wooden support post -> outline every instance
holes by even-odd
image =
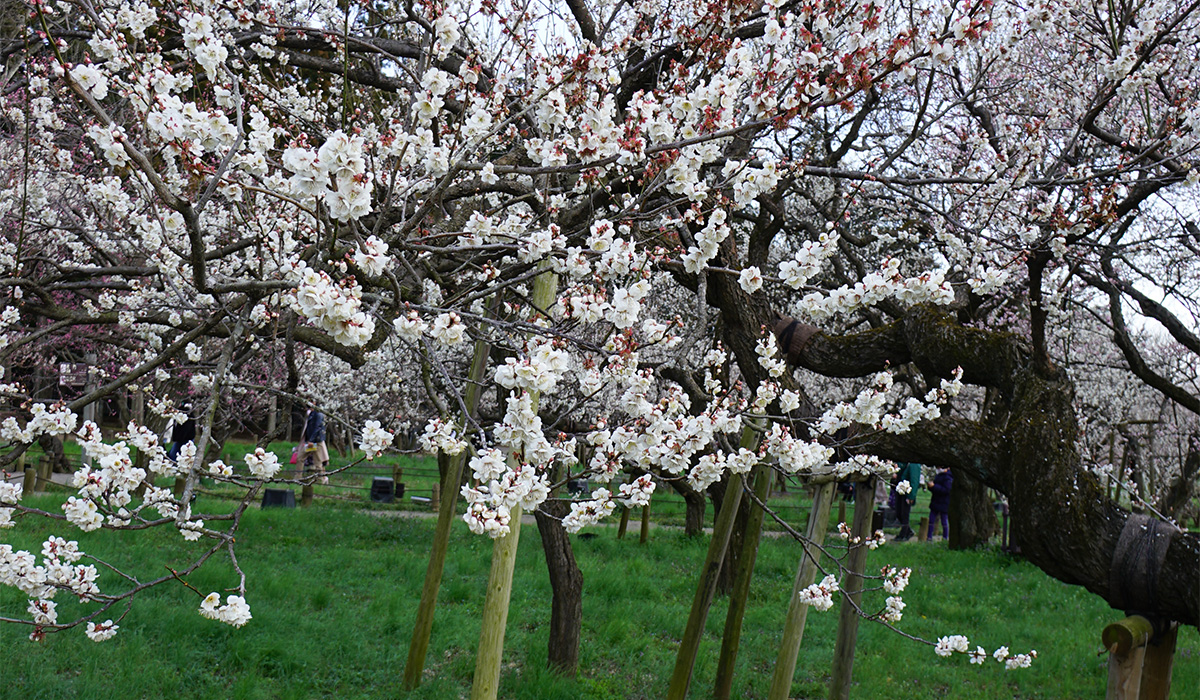
[[[1170,695],[1172,669],[1178,633],[1178,624],[1172,623],[1169,630],[1150,642],[1146,647],[1143,665],[1139,696],[1140,700],[1167,700]]]
[[[431,490],[430,506],[431,510],[440,512],[441,504],[441,493],[440,495],[441,488],[439,483],[434,483]]]
[[[301,497],[301,501],[300,505],[303,507],[307,507],[312,504],[314,496],[314,486],[310,483],[306,483],[302,486]]]
[[[23,495],[27,496],[32,494],[36,491],[37,481],[37,472],[35,468],[31,466],[27,466],[24,470]]]
[[[839,524],[844,524],[846,521],[846,503],[844,499],[839,501],[838,506],[838,520]]]
[[[823,544],[828,527],[830,509],[836,486],[833,481],[817,486],[805,533],[806,542],[800,565],[797,571],[772,682],[767,700],[788,700],[799,651],[803,638],[807,614],[810,606],[800,602],[800,593],[814,582],[821,553],[818,547]]]
[[[639,543],[644,544],[648,543],[650,520],[650,503],[642,507],[640,536]]]
[[[711,539],[677,656],[668,691],[667,700],[682,700],[686,698],[708,611],[715,593],[718,577],[732,533],[734,524],[743,494],[744,479],[742,474],[730,474],[721,507],[717,514]],[[740,446],[757,450],[759,434],[748,424],[743,430]]]
[[[479,647],[476,656],[476,667],[470,696],[471,700],[493,700],[497,698],[505,632],[521,523],[521,508],[518,504],[510,510],[509,532],[495,540],[492,562],[483,613]],[[544,271],[535,278],[530,298],[533,310],[548,310],[553,304],[557,293],[558,277],[548,269],[548,262],[542,262]],[[540,393],[530,392],[532,410],[536,416],[540,400]],[[516,467],[516,460],[511,455],[507,461],[510,468]]]
[[[919,521],[919,525],[917,535],[918,542],[924,542],[928,540],[929,522],[929,516],[922,516]]]
[[[627,506],[621,506],[622,510],[617,536],[618,539],[623,539],[626,533],[630,517],[630,508]]]
[[[47,490],[47,486],[51,481],[52,469],[53,465],[49,456],[43,455],[38,462],[37,477],[40,482],[40,490]]]
[[[749,590],[761,535],[764,510],[748,502],[745,507],[751,508],[743,538],[741,553],[738,557],[734,583],[730,596],[714,688],[714,699],[719,700],[728,700],[731,696],[735,663],[737,658],[743,619],[748,600]],[[770,467],[760,465],[756,470],[753,483],[754,494],[763,504],[767,503],[774,474]]]
[[[851,530],[851,541],[857,540],[859,546],[852,546],[847,558],[846,573],[842,583],[843,597],[840,607],[838,636],[835,645],[829,700],[848,700],[850,691],[863,584],[862,574],[865,568],[868,549],[863,542],[870,536],[871,517],[874,509],[874,480],[870,479],[860,489],[855,503],[853,523]]]
[[[519,539],[521,522],[521,509],[519,505],[510,510],[509,533],[495,540],[488,586],[483,610],[480,642],[470,698],[474,700],[493,700],[497,699],[504,638],[511,594],[511,587]]]
[[[1153,640],[1154,627],[1150,620],[1142,616],[1134,615],[1107,626],[1102,633],[1102,642],[1109,652],[1108,677],[1106,700],[1165,700],[1169,697],[1172,665],[1178,627],[1173,622],[1169,630]]]
[[[174,495],[177,500],[182,498],[186,484],[186,478],[182,476],[178,476],[175,481],[173,488]]]

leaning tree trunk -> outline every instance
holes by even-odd
[[[950,495],[949,516],[949,548],[956,550],[969,550],[986,544],[998,529],[994,509],[985,484],[964,471],[960,470],[955,473]]]
[[[570,512],[569,503],[558,500],[547,500],[534,512],[544,551],[552,590],[550,629],[548,644],[548,666],[553,670],[572,677],[577,672],[582,618],[582,599],[583,577],[575,559],[570,539],[560,520]]]
[[[1076,445],[1080,432],[1073,402],[1075,388],[1064,373],[1034,360],[1024,342],[1011,334],[961,326],[946,312],[927,306],[913,308],[893,323],[864,332],[834,336],[784,317],[775,327],[791,362],[827,376],[858,377],[911,362],[926,374],[945,378],[961,367],[964,382],[997,389],[1010,414],[1000,426],[948,416],[920,423],[905,434],[879,436],[861,449],[886,458],[947,466],[970,474],[1008,496],[1016,542],[1028,560],[1058,580],[1088,588],[1117,609],[1198,626],[1200,614],[1200,537],[1158,520],[1124,510],[1108,498],[1097,477],[1084,467]]]

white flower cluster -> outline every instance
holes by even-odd
[[[366,458],[370,461],[390,447],[395,437],[392,433],[382,428],[379,421],[369,420],[365,422],[359,447],[366,454]]]
[[[328,208],[330,216],[342,222],[359,219],[371,210],[372,179],[366,172],[364,140],[358,136],[350,136],[339,130],[334,132],[316,152],[299,146],[290,147],[282,153],[283,166],[293,173],[290,183],[294,194],[315,197]]]
[[[494,538],[508,534],[512,508],[519,506],[528,510],[535,508],[549,495],[549,484],[544,474],[529,463],[520,463],[499,473],[485,485],[481,485],[477,490],[465,485],[461,492],[468,509],[462,518],[474,534],[486,534]],[[473,461],[472,469],[483,470],[486,466]]]
[[[15,417],[9,416],[0,425],[0,439],[9,442],[31,443],[41,435],[63,436],[73,431],[78,422],[78,416],[64,405],[56,404],[48,408],[43,403],[35,403],[31,409],[31,418],[22,429]]]
[[[822,612],[830,609],[833,604],[833,594],[840,590],[836,577],[831,574],[824,577],[821,582],[812,584],[800,592],[799,600],[802,604],[809,605]]]
[[[945,280],[946,270],[927,271],[915,277],[904,277],[899,270],[899,260],[891,258],[885,261],[882,271],[865,275],[862,281],[827,292],[812,292],[804,296],[798,303],[798,310],[803,314],[818,321],[853,312],[859,309],[872,306],[888,298],[894,298],[903,304],[910,306],[925,303],[940,305],[950,304],[954,299],[954,292],[950,283]],[[799,268],[793,279],[800,279]]]
[[[469,443],[461,439],[458,432],[458,426],[444,421],[440,418],[436,417],[429,420],[419,441],[423,450],[430,453],[435,453],[439,451],[451,456],[459,454],[469,447]]]
[[[954,652],[965,653],[969,653],[969,642],[968,638],[962,635],[950,635],[938,639],[935,649],[935,653],[940,656],[945,657],[951,656]]]
[[[367,238],[359,247],[353,256],[355,264],[368,275],[374,277],[383,273],[391,265],[391,259],[388,255],[388,244],[373,235]]]
[[[569,514],[563,518],[562,523],[566,531],[573,534],[578,532],[583,527],[595,524],[612,513],[615,506],[611,493],[608,489],[602,487],[594,490],[591,495],[591,500],[572,502]]]
[[[787,369],[786,362],[779,357],[779,347],[774,333],[769,332],[756,343],[756,352],[760,366],[767,370],[770,376],[777,378],[783,375]],[[787,406],[782,406],[785,411],[794,410],[799,404],[799,396],[793,392],[789,392],[793,398],[787,402]]]
[[[281,467],[278,457],[274,453],[265,451],[263,448],[259,447],[252,452],[245,454],[245,461],[251,474],[255,477],[264,480],[268,480],[274,477],[279,471]]]
[[[911,569],[906,567],[900,568],[894,568],[890,566],[884,566],[881,570],[881,575],[883,579],[883,587],[886,592],[893,595],[898,595],[904,591],[908,585],[911,574]]]
[[[648,505],[655,490],[655,483],[649,474],[645,474],[631,482],[621,485],[619,489],[619,499],[627,508],[634,508]]]
[[[98,642],[102,642],[112,638],[120,628],[110,619],[100,623],[88,622],[86,629],[86,634],[91,641]]]
[[[433,338],[445,346],[453,346],[462,342],[466,337],[466,327],[457,313],[449,312],[437,315],[429,331]]]
[[[77,542],[51,536],[42,544],[42,564],[38,564],[35,556],[27,551],[17,551],[7,544],[0,544],[0,584],[16,588],[29,597],[28,610],[36,627],[57,625],[56,603],[52,600],[60,590],[69,591],[81,601],[95,600],[100,593],[96,581],[99,574],[93,565],[84,565],[76,563],[83,555],[78,548]],[[30,637],[36,639],[42,633],[39,628]]]
[[[779,271],[782,281],[794,290],[803,286],[813,277],[818,274],[826,259],[836,251],[839,237],[835,232],[822,232],[816,241],[806,241],[792,259],[784,261],[779,267]]]
[[[906,605],[900,596],[891,596],[886,599],[884,612],[881,615],[881,619],[890,623],[898,623],[902,618],[902,612]]]
[[[727,223],[727,212],[723,209],[714,209],[711,213],[705,226],[695,237],[696,245],[690,247],[681,260],[687,272],[695,274],[705,267],[717,254],[720,244],[728,237],[730,229]]]
[[[549,339],[535,338],[527,343],[523,356],[519,358],[506,357],[505,365],[498,367],[494,376],[495,382],[505,388],[539,392],[553,392],[558,382],[570,368],[570,355]]]
[[[935,648],[935,654],[944,657],[948,657],[957,652],[969,655],[971,664],[983,664],[989,655],[982,646],[976,646],[975,650],[970,650],[968,638],[959,634],[938,638]],[[991,655],[996,661],[1004,664],[1007,670],[1013,670],[1021,668],[1028,668],[1037,656],[1037,650],[1032,650],[1027,654],[1021,654],[1011,655],[1007,646],[1001,646]]]
[[[852,402],[840,402],[824,412],[816,424],[817,430],[829,435],[856,423],[895,434],[905,432],[918,422],[935,419],[941,416],[940,405],[962,391],[962,368],[956,368],[953,380],[942,380],[940,387],[929,391],[921,400],[910,396],[896,412],[885,413],[893,383],[892,375],[888,372],[880,372],[873,377],[870,385],[862,390]]]
[[[185,45],[205,70],[209,80],[218,81],[217,68],[228,56],[228,51],[214,33],[214,29],[211,18],[206,15],[184,12],[181,24],[184,31],[184,37]]]
[[[249,606],[243,597],[235,595],[228,595],[224,605],[220,605],[220,596],[217,592],[213,592],[204,598],[199,609],[200,614],[206,618],[220,621],[235,627],[240,627],[247,623],[252,617]]]
[[[1004,664],[1007,670],[1012,670],[1030,667],[1032,660],[1036,658],[1037,654],[1037,650],[1032,650],[1027,654],[1010,654],[1009,650],[1007,646],[1002,646],[995,651],[992,655],[996,661]]]
[[[293,309],[302,316],[314,322],[319,328],[332,336],[337,343],[353,347],[364,345],[371,337],[375,329],[374,320],[361,309],[362,287],[350,278],[336,284],[327,273],[309,268],[302,260],[295,264],[294,271],[298,286],[288,298]]]

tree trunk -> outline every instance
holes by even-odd
[[[706,502],[705,494],[691,487],[685,480],[673,479],[666,482],[678,493],[682,496],[685,502],[685,535],[689,537],[699,536],[703,531]]]
[[[1068,584],[1082,585],[1119,610],[1135,610],[1194,626],[1200,623],[1200,537],[1158,520],[1132,514],[1107,498],[1097,477],[1084,467],[1076,446],[1080,431],[1074,405],[1074,388],[1066,374],[1039,364],[1017,336],[958,325],[946,312],[928,306],[912,308],[896,322],[860,333],[832,337],[812,328],[789,335],[804,342],[785,344],[790,361],[827,376],[860,376],[913,361],[924,374],[946,378],[961,367],[963,381],[996,389],[1009,410],[1009,419],[1000,427],[948,416],[918,423],[908,433],[879,436],[864,448],[884,458],[946,465],[967,472],[1009,497],[1015,542],[1027,558],[1046,573]],[[782,319],[775,329],[780,338],[796,321]]]
[[[573,676],[577,673],[582,615],[582,599],[583,577],[574,557],[571,542],[560,520],[569,513],[569,505],[566,501],[547,500],[534,512],[544,551],[552,590],[552,604],[548,645],[548,665],[550,669],[567,676]]]
[[[950,494],[949,519],[949,548],[955,550],[970,550],[986,544],[998,530],[994,507],[984,484],[965,472],[952,470],[954,478]]]

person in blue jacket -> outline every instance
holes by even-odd
[[[928,540],[933,540],[936,525],[940,520],[942,531],[942,540],[948,540],[948,516],[950,495],[953,478],[950,468],[940,467],[930,487],[931,495],[929,528],[927,535]]]
[[[912,506],[916,504],[916,493],[920,485],[921,471],[921,464],[908,462],[910,463],[900,463],[896,479],[896,495],[895,502],[897,518],[901,525],[901,529],[895,541],[906,541],[912,538],[915,533],[911,528],[909,523]]]
[[[303,451],[305,456],[304,465],[307,471],[309,467],[315,467],[318,472],[322,474],[321,483],[328,483],[328,478],[324,475],[329,459],[326,443],[326,431],[325,416],[319,408],[313,407],[307,412],[302,438],[302,445],[306,446]]]

